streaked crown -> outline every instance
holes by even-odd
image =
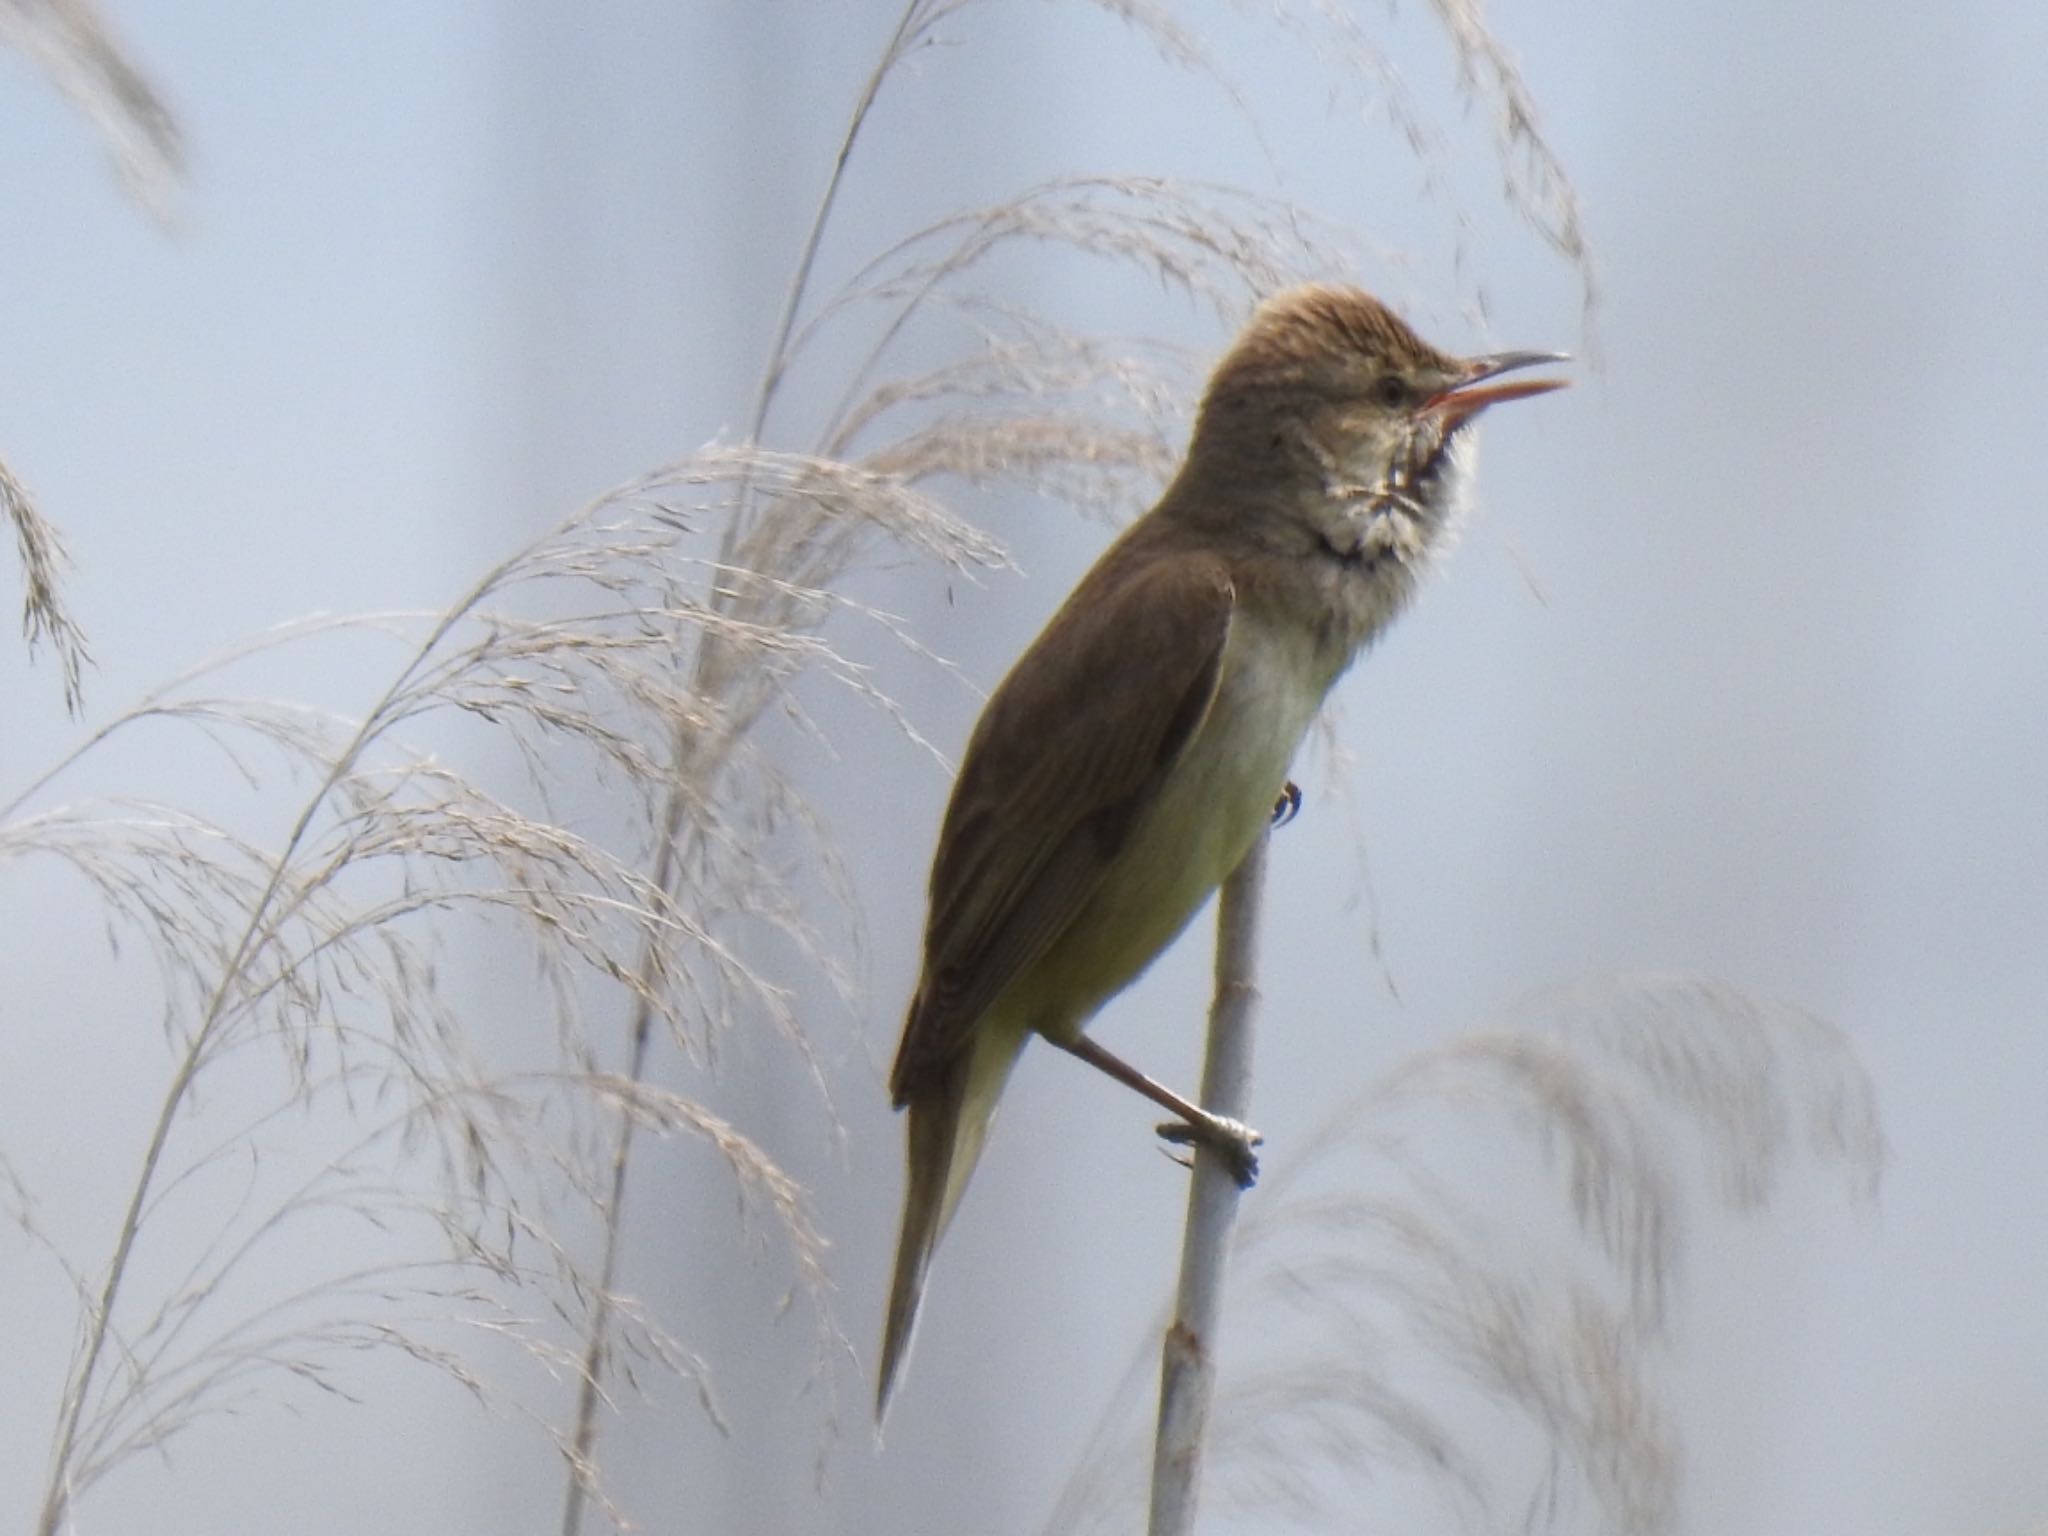
[[[1242,334],[1214,371],[1204,402],[1205,410],[1216,398],[1239,392],[1284,389],[1348,389],[1377,371],[1453,379],[1459,373],[1460,362],[1428,345],[1402,320],[1370,294],[1355,288],[1313,284],[1289,288],[1263,301]]]

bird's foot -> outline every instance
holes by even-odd
[[[1280,791],[1269,818],[1270,826],[1275,829],[1287,825],[1298,814],[1302,801],[1301,789],[1291,780],[1287,780]]]
[[[1259,1160],[1254,1149],[1263,1143],[1263,1135],[1242,1122],[1222,1116],[1209,1116],[1200,1122],[1172,1121],[1157,1126],[1157,1133],[1164,1140],[1179,1145],[1201,1143],[1217,1153],[1240,1188],[1250,1188],[1257,1179]]]

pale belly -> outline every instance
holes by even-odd
[[[1030,995],[1072,1000],[1064,1017],[1033,1019],[1032,1026],[1054,1037],[1072,1038],[1100,1006],[1137,977],[1189,922],[1245,855],[1271,815],[1291,761],[1332,680],[1286,646],[1305,643],[1299,636],[1263,637],[1241,624],[1234,632],[1217,697],[1209,715],[1090,900],[1034,967]]]

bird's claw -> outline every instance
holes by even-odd
[[[1255,1183],[1258,1172],[1258,1158],[1254,1149],[1263,1143],[1263,1135],[1242,1122],[1219,1116],[1202,1123],[1172,1121],[1157,1126],[1157,1133],[1164,1140],[1179,1145],[1200,1143],[1218,1154],[1240,1189],[1249,1188]]]
[[[1283,827],[1293,820],[1300,808],[1302,800],[1301,789],[1291,780],[1285,781],[1273,807],[1270,818],[1270,826],[1274,828]]]

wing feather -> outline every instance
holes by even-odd
[[[912,1005],[890,1082],[899,1106],[959,1048],[976,1020],[1019,974],[1045,952],[1094,891],[1136,819],[1206,717],[1216,692],[1234,605],[1232,582],[1219,559],[1195,553],[1162,555],[1125,545],[1112,550],[1076,591],[991,698],[969,744],[942,829],[932,875],[923,978]]]

